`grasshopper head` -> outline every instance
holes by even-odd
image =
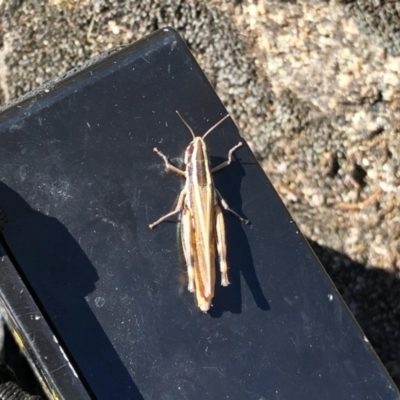
[[[185,159],[184,161],[186,165],[190,163],[199,162],[204,162],[207,158],[207,148],[205,142],[202,137],[198,136],[193,138],[195,139],[188,145],[188,146],[185,152]]]

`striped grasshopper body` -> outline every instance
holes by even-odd
[[[191,128],[177,110],[178,115],[191,132],[193,139],[186,149],[184,160],[186,167],[184,171],[172,165],[166,156],[155,147],[154,150],[164,161],[167,169],[173,171],[186,178],[186,183],[179,197],[175,210],[167,214],[148,226],[152,228],[174,215],[181,214],[181,240],[188,273],[188,290],[195,293],[198,307],[205,313],[209,310],[214,296],[216,261],[218,255],[221,274],[221,286],[229,286],[227,259],[226,254],[225,225],[220,203],[225,210],[229,211],[236,216],[243,222],[247,224],[248,222],[231,209],[214,186],[212,174],[217,171],[227,166],[231,163],[233,151],[242,146],[241,141],[229,151],[227,160],[214,168],[210,168],[206,145],[204,140],[206,136],[230,116],[227,115],[210,128],[203,136],[196,136]]]

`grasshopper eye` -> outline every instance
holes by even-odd
[[[194,146],[193,142],[191,142],[186,149],[184,159],[184,163],[187,165],[190,161],[192,157],[194,150]]]
[[[193,154],[194,146],[193,142],[191,142],[188,146],[186,150],[186,152],[188,155],[192,155]]]

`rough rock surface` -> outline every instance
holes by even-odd
[[[130,43],[165,25],[173,26],[183,35],[204,70],[259,159],[278,192],[314,248],[395,381],[400,386],[400,353],[398,344],[400,332],[400,289],[399,285],[400,215],[399,209],[400,155],[400,1],[392,0],[242,0],[211,0],[207,2],[184,0],[0,0],[0,104],[5,104],[95,56],[118,46]]]

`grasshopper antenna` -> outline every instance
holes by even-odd
[[[189,125],[181,115],[179,112],[179,111],[176,110],[176,112],[179,117],[189,130],[192,135],[193,139],[196,137],[196,136],[193,131],[192,129]]]
[[[231,116],[228,114],[220,120],[209,129],[202,137],[202,139],[206,139],[204,138],[211,132],[219,125],[228,118]]]

